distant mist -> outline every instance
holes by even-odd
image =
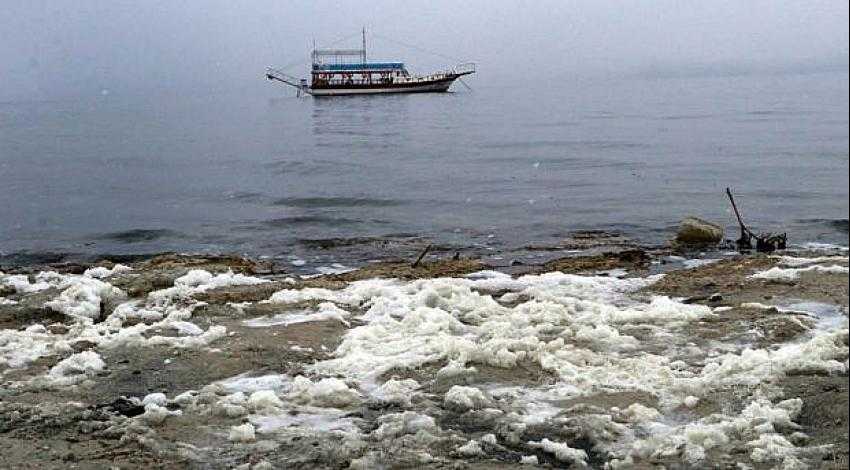
[[[709,74],[773,73],[848,70],[848,2],[830,0],[812,1],[600,1],[545,0],[532,2],[435,0],[419,3],[380,0],[368,2],[183,0],[179,1],[10,0],[0,12],[0,100],[32,100],[117,93],[183,92],[210,93],[250,90],[265,86],[260,79],[265,66],[306,63],[313,38],[321,45],[348,35],[355,36],[341,46],[357,46],[357,33],[364,24],[371,32],[370,51],[374,57],[405,59],[417,72],[450,65],[458,59],[479,62],[479,80],[507,85],[520,80],[556,80],[563,77],[588,77],[612,75],[665,76]],[[306,64],[291,68],[294,73],[306,74]]]

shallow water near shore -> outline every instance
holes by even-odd
[[[686,215],[697,215],[735,227],[722,189],[733,186],[748,222],[758,229],[788,231],[792,242],[848,243],[848,74],[837,72],[824,74],[573,81],[530,88],[490,85],[484,72],[472,84],[476,90],[448,94],[299,100],[282,89],[262,82],[242,95],[131,97],[111,95],[91,99],[0,104],[0,196],[4,217],[0,229],[0,262],[7,265],[84,256],[182,251],[237,252],[315,266],[365,261],[392,253],[407,256],[430,241],[448,248],[507,251],[528,245],[555,243],[576,228],[618,231],[651,243],[669,239],[677,222]]]

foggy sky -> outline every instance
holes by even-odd
[[[542,74],[548,77],[626,75],[726,68],[730,70],[846,68],[848,53],[848,4],[847,0],[791,1],[742,0],[570,1],[431,0],[427,2],[390,1],[174,0],[6,0],[0,10],[0,100],[37,99],[117,93],[190,90],[208,92],[248,90],[257,87],[265,66],[306,62],[313,38],[321,45],[358,32],[363,24],[375,33],[441,53],[444,57],[402,47],[375,36],[370,43],[371,57],[406,60],[416,72],[452,64],[454,59],[477,61],[481,79],[488,83],[506,83]],[[306,75],[307,65],[289,69],[299,75]],[[338,46],[358,46],[357,37]]]

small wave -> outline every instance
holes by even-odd
[[[498,143],[485,144],[480,147],[490,149],[527,149],[551,147],[560,148],[583,148],[606,149],[625,149],[644,148],[649,146],[647,144],[634,142],[622,141],[594,140],[539,140],[535,141],[507,142]]]
[[[586,119],[615,119],[625,117],[612,112],[603,111],[583,116]]]
[[[178,232],[166,229],[133,229],[129,230],[107,233],[97,237],[99,240],[109,240],[124,243],[134,243],[147,242],[165,238],[178,238],[184,236]]]
[[[760,197],[783,200],[791,199],[800,200],[816,199],[833,197],[833,195],[825,192],[819,191],[795,190],[790,189],[780,190],[771,190],[765,189],[763,190],[755,190],[746,194],[750,196]]]
[[[353,225],[365,223],[381,223],[385,221],[362,220],[349,218],[334,217],[319,215],[306,215],[302,216],[297,216],[276,218],[263,221],[262,224],[271,227],[288,227],[294,225]]]
[[[23,266],[42,265],[55,264],[65,262],[70,258],[75,256],[69,253],[53,252],[15,252],[11,253],[0,253],[0,264],[7,266],[11,265],[14,266]]]
[[[658,117],[657,119],[662,120],[672,121],[687,120],[692,120],[707,119],[711,118],[716,117],[716,115],[710,114],[680,114],[678,115],[666,115]]]
[[[829,222],[829,224],[837,230],[846,233],[850,233],[850,221],[847,219],[837,219]]]
[[[614,168],[620,168],[625,167],[630,168],[645,167],[647,163],[640,161],[614,161],[597,158],[573,157],[566,156],[560,157],[538,158],[531,160],[520,160],[514,155],[490,155],[475,159],[478,161],[492,163],[520,165],[531,165],[535,168],[554,166],[567,166],[571,169]],[[588,185],[599,184],[596,182],[588,182]]]
[[[308,166],[306,162],[301,161],[287,160],[278,160],[262,164],[265,168],[282,172],[299,169],[303,167]]]
[[[244,202],[259,202],[263,200],[266,196],[263,194],[258,192],[242,191],[235,191],[226,193],[225,192],[225,196],[228,200]]]
[[[533,122],[523,126],[525,127],[536,128],[553,128],[572,127],[579,126],[582,124],[578,121],[557,121],[553,122]]]
[[[733,119],[729,122],[746,124],[747,123],[759,123],[772,122],[777,120],[776,118],[768,117],[753,117],[751,118],[743,118]]]
[[[263,166],[276,174],[285,174],[289,173],[306,174],[312,174],[319,171],[338,170],[341,168],[354,168],[359,166],[346,162],[341,162],[319,159],[307,161],[283,159],[263,163]]]
[[[845,233],[850,233],[850,220],[842,218],[836,219],[829,219],[815,218],[813,219],[802,219],[797,221],[804,224],[820,225],[828,227],[840,232]]]
[[[412,245],[423,242],[421,238],[411,234],[391,234],[383,236],[351,237],[330,238],[310,239],[306,238],[298,239],[297,243],[308,248],[319,249],[329,249],[343,247],[347,247],[371,245],[377,246],[396,245]]]
[[[397,206],[406,204],[406,201],[395,199],[365,198],[355,197],[287,197],[275,200],[272,204],[278,206],[284,206],[300,208],[350,207],[386,207]]]
[[[791,114],[793,111],[770,110],[756,110],[745,113],[746,115],[759,116],[769,116],[780,115]]]
[[[354,148],[361,149],[395,149],[398,145],[395,141],[378,139],[367,139],[365,140],[348,140],[337,142],[332,142],[324,141],[314,144],[316,148],[329,149],[350,149]]]
[[[830,243],[816,242],[808,242],[798,246],[806,250],[816,251],[828,253],[832,252],[836,252],[840,253],[850,251],[850,248],[840,245]]]

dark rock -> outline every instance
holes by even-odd
[[[124,397],[120,397],[113,401],[113,402],[97,406],[96,409],[104,409],[128,417],[132,417],[140,415],[144,413],[146,409],[142,406],[135,403]]]
[[[588,230],[586,231],[579,231],[571,233],[569,237],[562,241],[559,245],[559,249],[575,249],[584,250],[592,248],[619,246],[634,246],[635,242],[619,233],[594,230]]]
[[[56,335],[66,334],[68,331],[68,327],[61,323],[54,323],[47,326],[47,330],[52,334],[58,334]]]
[[[95,348],[97,344],[91,341],[85,340],[79,340],[72,343],[71,342],[71,346],[75,353],[77,353]]]

